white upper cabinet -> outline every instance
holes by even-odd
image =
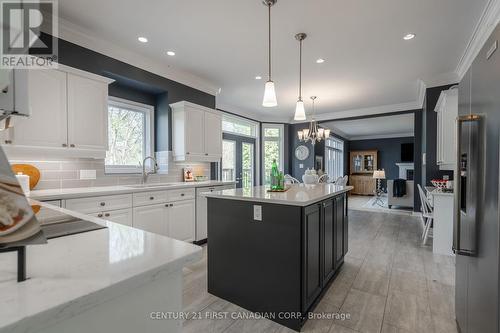
[[[68,114],[68,141],[70,148],[90,149],[106,151],[108,146],[107,133],[107,111],[108,85],[109,84],[73,74],[68,74],[67,81],[67,86],[68,92],[67,96]]]
[[[455,122],[458,115],[458,89],[454,88],[442,92],[436,106],[435,110],[437,114],[437,143],[436,160],[438,165],[441,170],[454,170],[456,163],[456,137]]]
[[[203,161],[218,162],[222,157],[222,117],[221,112],[191,103],[183,101],[170,105],[172,109],[173,129],[173,155],[175,161]]]
[[[204,140],[203,135],[201,135],[204,131],[204,113],[194,108],[186,108],[184,112],[184,124],[186,124],[185,133],[185,154],[194,156],[198,157],[204,155]]]
[[[205,148],[205,152],[208,156],[212,157],[217,160],[221,159],[222,153],[222,140],[221,142],[222,134],[222,119],[220,114],[216,114],[209,112],[205,112],[205,127],[204,136]]]
[[[30,116],[26,118],[20,117],[13,118],[14,126],[1,136],[3,147],[9,158],[14,158],[18,155],[23,156],[27,154],[42,157],[48,156],[57,157],[105,158],[107,149],[107,108],[108,86],[113,80],[104,77],[65,66],[59,65],[59,69],[35,69],[27,71],[27,89],[20,90],[24,95],[23,100],[27,101],[30,111]]]
[[[32,70],[28,72],[28,78],[27,82],[28,86],[29,96],[26,96],[30,103],[31,114],[29,118],[21,117],[14,118],[14,127],[11,129],[12,133],[10,142],[4,142],[14,145],[40,147],[46,147],[63,148],[67,146],[67,108],[66,97],[67,93],[66,88],[66,73],[55,70]]]

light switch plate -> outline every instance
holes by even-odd
[[[92,180],[96,179],[96,170],[80,170],[80,179],[83,180]]]
[[[302,164],[299,164],[299,168],[302,169],[304,168],[304,164],[300,163]]]
[[[254,205],[253,208],[254,212],[253,216],[254,220],[258,221],[262,221],[262,206],[258,205]]]

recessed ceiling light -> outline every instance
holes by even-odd
[[[138,41],[142,43],[147,43],[148,41],[149,40],[145,37],[138,37]]]
[[[325,62],[325,59],[321,58],[320,58],[316,60],[316,63],[320,64]]]
[[[170,56],[175,56],[176,53],[173,51],[167,51],[167,55]]]
[[[260,80],[263,78],[260,76],[256,76],[255,78],[256,80]]]
[[[403,38],[405,40],[409,40],[414,39],[416,35],[412,33],[410,33],[406,34]]]

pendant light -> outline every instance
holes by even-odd
[[[302,100],[302,44],[303,40],[308,36],[304,33],[299,33],[295,35],[295,39],[298,40],[300,45],[299,50],[299,94],[296,106],[294,118],[295,121],[301,121],[306,120],[305,110],[303,101]]]
[[[277,0],[263,0],[262,3],[268,7],[268,43],[269,41],[268,50],[268,80],[265,85],[265,89],[263,101],[262,105],[265,107],[273,107],[277,106],[277,101],[274,82],[272,81],[271,62],[271,7],[276,4]]]

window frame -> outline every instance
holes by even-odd
[[[284,131],[285,127],[284,124],[268,123],[261,123],[262,143],[262,161],[261,165],[262,179],[262,184],[266,186],[265,159],[265,145],[266,141],[278,142],[279,146],[279,169],[285,173],[284,166]],[[269,128],[279,129],[279,137],[265,137],[265,130]]]
[[[339,138],[335,137],[329,137],[325,143],[325,163],[324,167],[325,171],[332,179],[334,181],[339,177],[343,177],[346,171],[345,168],[345,141]],[[338,159],[334,159],[334,169],[336,165],[341,171],[336,175],[330,174],[329,171],[329,161],[328,157],[330,152],[340,158]],[[327,142],[331,140],[333,144],[329,145]]]
[[[109,107],[111,106],[119,108],[128,109],[135,112],[140,112],[145,114],[144,153],[145,156],[152,156],[154,153],[154,106],[116,97],[108,96],[107,115],[109,119]],[[142,174],[142,165],[140,164],[135,166],[131,165],[110,165],[106,164],[106,159],[104,160],[105,166],[105,174]],[[147,164],[149,168],[152,165],[148,159]],[[109,143],[109,131],[107,137]],[[108,150],[109,152],[109,145]]]

